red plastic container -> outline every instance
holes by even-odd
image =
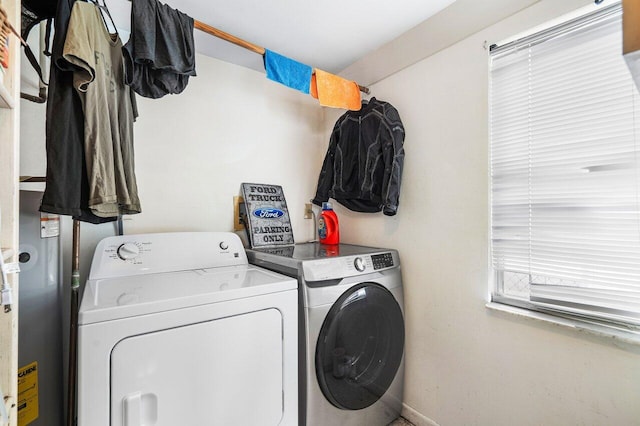
[[[331,245],[339,244],[339,225],[338,218],[335,212],[333,211],[331,203],[327,202],[323,202],[322,209],[318,222],[318,234],[320,243]]]

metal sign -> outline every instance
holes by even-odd
[[[282,187],[277,185],[244,183],[240,186],[244,202],[244,206],[242,216],[252,248],[295,244],[294,240],[287,206]]]

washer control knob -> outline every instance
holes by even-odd
[[[357,271],[362,272],[366,269],[366,266],[364,260],[360,257],[356,257],[354,261],[354,265]]]
[[[229,247],[228,243],[224,241],[220,242],[219,245],[220,249],[225,250],[227,250]]]
[[[118,257],[123,260],[130,260],[135,258],[139,256],[140,252],[140,248],[134,243],[125,243],[119,246],[117,250]]]

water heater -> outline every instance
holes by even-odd
[[[19,364],[18,385],[18,425],[23,426],[60,426],[64,423],[63,396],[63,331],[62,327],[63,311],[63,300],[61,280],[61,259],[59,229],[59,215],[42,214],[38,211],[42,195],[40,191],[20,190],[19,242],[19,263],[21,271],[19,277],[19,302],[18,330],[19,336],[18,359]]]

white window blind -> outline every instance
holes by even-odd
[[[615,5],[510,44],[492,49],[490,61],[491,255],[496,285],[492,294],[496,301],[635,327],[640,325],[640,97],[622,56],[621,8]]]

